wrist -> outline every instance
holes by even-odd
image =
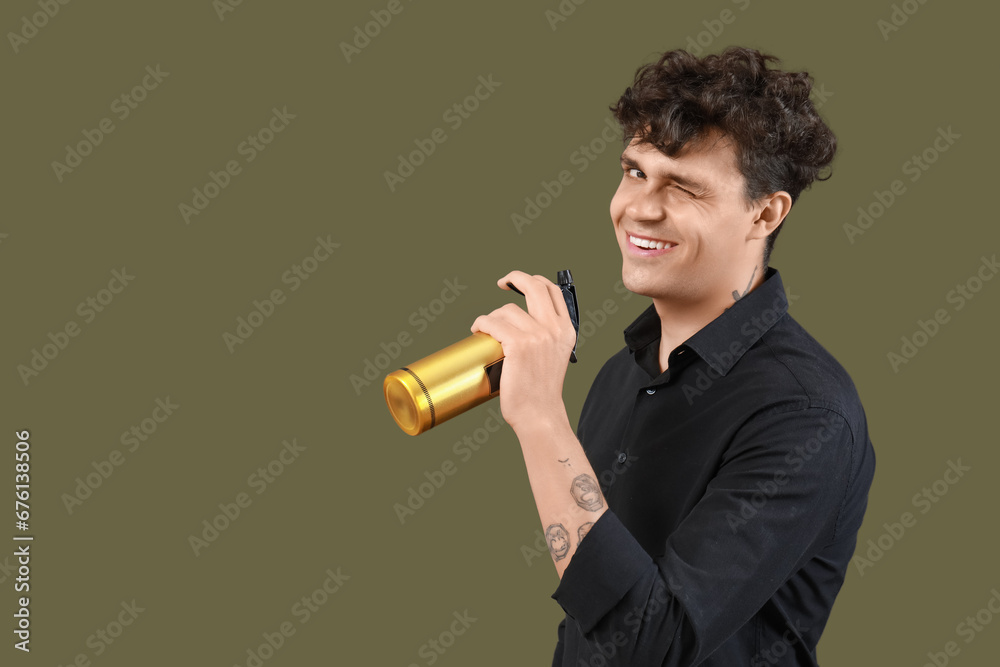
[[[575,437],[575,433],[570,423],[564,404],[560,402],[557,406],[545,407],[538,407],[518,417],[515,423],[509,423],[522,444],[528,442],[547,441],[551,442],[568,433]]]

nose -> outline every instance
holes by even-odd
[[[628,218],[635,221],[642,221],[657,222],[666,219],[666,211],[663,201],[647,188],[643,188],[635,191],[630,194],[625,206],[625,213]]]

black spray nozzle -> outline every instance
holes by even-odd
[[[560,270],[557,274],[557,283],[562,291],[573,326],[579,337],[579,314],[576,290],[570,270]],[[575,342],[573,351],[571,351],[570,362],[577,363],[576,346]],[[520,295],[525,296],[522,292],[509,281],[506,285]]]
[[[576,290],[570,270],[560,270],[557,275],[557,282],[563,294],[571,320],[577,333],[577,340],[579,336],[579,314]],[[569,359],[573,363],[577,363],[576,346],[574,342],[574,348]]]

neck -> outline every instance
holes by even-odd
[[[653,302],[661,324],[661,334],[659,352],[659,363],[661,373],[668,369],[668,359],[671,352],[734,304],[764,282],[764,270],[755,266],[748,282],[727,294],[721,291],[695,301],[665,298],[654,298]]]

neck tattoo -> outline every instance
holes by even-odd
[[[756,272],[757,267],[755,266],[752,274],[749,280],[745,289],[742,294],[735,290],[733,290],[732,295],[735,301],[739,300],[748,293],[749,290]]]

